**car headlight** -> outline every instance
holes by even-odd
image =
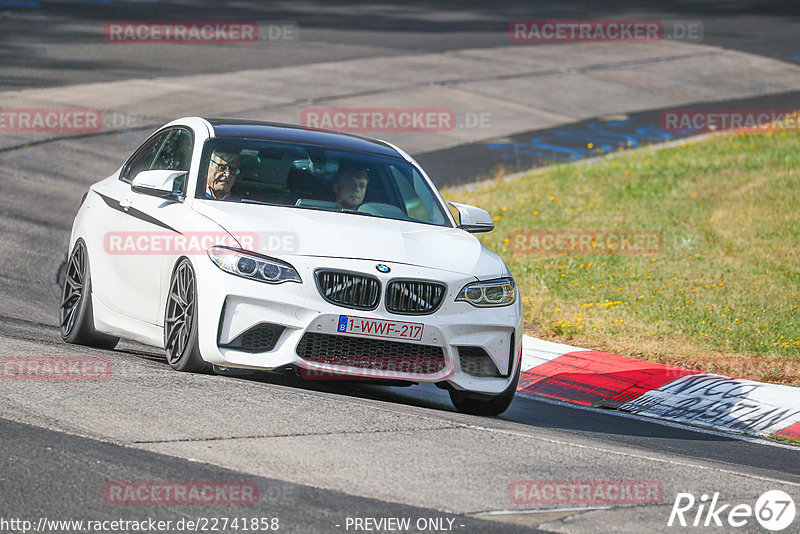
[[[221,269],[231,274],[258,281],[274,284],[279,284],[285,282],[293,282],[302,283],[300,276],[294,268],[289,264],[273,258],[266,257],[243,251],[215,245],[207,250],[208,257]]]
[[[457,296],[456,301],[462,301],[467,302],[476,307],[495,307],[506,306],[512,304],[516,301],[516,287],[513,278],[508,278],[470,283],[463,288]]]

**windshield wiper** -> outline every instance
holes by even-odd
[[[241,203],[256,204],[260,205],[277,206],[285,206],[284,204],[272,203],[258,200],[250,199],[241,199],[240,202]]]
[[[343,214],[344,213],[359,215],[373,217],[377,217],[377,215],[370,213],[352,209],[345,208],[341,208],[340,210]]]
[[[295,205],[294,206],[285,204],[273,203],[251,199],[241,199],[240,203],[285,207],[290,207],[308,209],[319,211],[339,211],[343,213],[372,217],[379,217],[378,215],[353,209],[343,208],[336,210],[325,209],[317,206]]]

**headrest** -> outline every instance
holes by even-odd
[[[312,173],[310,170],[291,166],[288,172],[287,179],[287,187],[290,191],[298,193],[312,193],[314,189],[314,178]]]

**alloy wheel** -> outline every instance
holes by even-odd
[[[76,318],[80,309],[81,302],[84,297],[83,292],[86,269],[86,251],[83,243],[78,243],[73,252],[69,260],[66,271],[61,303],[60,308],[60,325],[64,335],[69,335],[73,329],[75,325]]]
[[[177,364],[186,350],[194,320],[195,308],[194,274],[189,262],[184,262],[179,265],[171,282],[167,304],[165,345],[167,357],[170,364]]]

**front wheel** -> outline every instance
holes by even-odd
[[[60,333],[63,340],[68,343],[85,345],[109,350],[115,348],[120,338],[95,331],[91,298],[91,280],[88,255],[84,241],[80,238],[76,243],[66,265],[60,310]]]
[[[462,391],[450,389],[449,394],[452,402],[456,409],[460,412],[473,415],[488,416],[500,415],[509,407],[514,398],[519,380],[520,372],[521,362],[517,362],[517,369],[514,378],[507,388],[501,393],[497,395],[490,395],[472,394]]]
[[[169,365],[175,370],[188,372],[207,373],[211,371],[211,365],[204,361],[200,354],[198,341],[197,300],[197,291],[195,274],[191,264],[187,259],[183,259],[176,268],[172,277],[167,298],[164,330],[166,355]]]

